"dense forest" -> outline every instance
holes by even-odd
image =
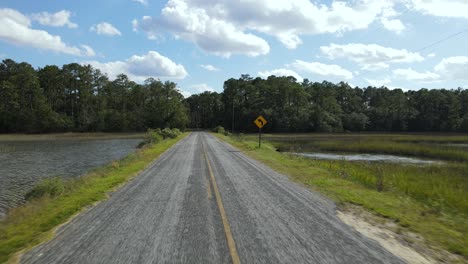
[[[257,130],[252,121],[260,114],[264,115],[269,122],[264,130],[278,132],[332,132],[355,131],[414,131],[421,132],[432,131],[455,132],[468,132],[468,91],[460,88],[455,90],[437,89],[430,90],[426,89],[414,90],[404,92],[400,89],[390,89],[383,87],[354,88],[343,82],[336,84],[327,81],[319,82],[311,82],[306,79],[302,83],[298,83],[293,77],[279,77],[271,76],[266,79],[252,78],[248,75],[243,75],[238,79],[230,79],[224,82],[224,91],[220,94],[207,92],[189,97],[186,101],[190,114],[190,127],[209,128],[221,123],[228,130],[240,131],[253,131]]]
[[[425,131],[468,132],[468,90],[425,89],[405,91],[398,89],[369,87],[365,88],[351,87],[347,83],[313,82],[306,80],[299,84],[293,77],[280,77],[270,76],[266,80],[243,75],[238,79],[225,80],[223,93],[209,92],[193,95],[184,99],[174,82],[163,82],[150,78],[142,84],[135,83],[122,73],[113,81],[99,70],[87,65],[72,63],[60,67],[52,66],[36,69],[26,62],[19,63],[7,58],[0,65],[0,133],[37,133],[75,131],[83,132],[106,131],[143,131],[155,127],[198,128],[208,129],[220,125],[236,132],[256,131],[253,121],[260,113],[269,120],[265,130],[271,132],[316,132],[369,131]]]
[[[90,131],[143,131],[148,128],[163,127],[173,127],[184,128],[188,121],[186,109],[183,103],[183,97],[178,91],[175,82],[163,82],[149,78],[142,84],[138,84],[128,79],[126,75],[120,75],[112,81],[97,69],[75,63],[67,64],[60,68],[56,66],[49,66],[36,70],[28,63],[18,63],[6,58],[0,66],[0,133],[32,133],[77,131],[81,132]]]

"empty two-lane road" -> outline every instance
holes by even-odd
[[[188,136],[163,155],[130,183],[113,194],[111,198],[86,211],[61,228],[54,239],[33,249],[22,256],[22,263],[240,263],[403,263],[400,259],[394,256],[374,242],[363,237],[344,224],[336,217],[334,204],[321,196],[294,183],[260,163],[249,158],[231,146],[206,133],[198,132]]]

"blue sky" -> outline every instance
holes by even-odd
[[[140,82],[149,77],[175,81],[185,96],[207,90],[222,91],[223,82],[229,78],[237,78],[242,74],[264,77],[271,75],[293,75],[300,81],[304,78],[314,81],[328,80],[335,82],[343,81],[362,87],[370,85],[404,89],[468,87],[468,0],[385,0],[325,1],[291,0],[287,1],[255,0],[232,1],[188,0],[155,1],[147,0],[79,1],[41,1],[3,0],[0,4],[0,57],[29,62],[36,68],[52,64],[60,66],[72,62],[90,64],[108,74],[111,79],[119,73],[125,73],[133,80]]]

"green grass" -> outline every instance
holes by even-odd
[[[42,242],[50,238],[55,227],[67,221],[74,215],[86,207],[106,198],[109,192],[117,188],[127,181],[135,176],[155,159],[181,139],[188,134],[184,134],[174,139],[164,140],[158,144],[150,145],[131,154],[119,161],[115,161],[104,167],[97,169],[85,176],[65,182],[54,180],[40,184],[36,189],[39,194],[25,205],[11,210],[7,217],[0,222],[0,263],[5,262],[18,252]]]
[[[399,224],[400,228],[414,232],[423,236],[429,245],[434,245],[463,256],[466,260],[468,256],[468,220],[468,193],[467,178],[468,166],[464,164],[450,164],[443,166],[424,167],[389,164],[360,163],[341,161],[320,161],[289,155],[282,154],[276,151],[277,144],[264,143],[259,150],[257,142],[248,136],[241,141],[234,137],[228,137],[216,134],[220,138],[243,150],[246,154],[262,162],[276,170],[305,185],[330,197],[340,204],[349,203],[359,205],[379,215],[393,220]],[[380,184],[383,191],[378,191]]]

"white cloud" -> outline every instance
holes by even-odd
[[[93,25],[90,29],[90,31],[96,32],[97,34],[102,35],[114,36],[117,35],[121,36],[121,32],[111,24],[107,22],[103,22],[96,25]]]
[[[432,58],[436,56],[436,54],[435,53],[431,53],[427,55],[428,58]]]
[[[422,82],[428,82],[426,83],[438,81],[440,80],[440,75],[436,73],[427,71],[425,72],[418,72],[410,68],[406,68],[408,69],[397,69],[393,71],[395,78],[404,79],[404,80]]]
[[[55,13],[42,12],[31,15],[32,19],[39,22],[40,24],[49,26],[58,27],[68,26],[70,28],[77,28],[78,26],[77,24],[70,21],[71,13],[70,11],[66,10],[62,10]]]
[[[93,57],[96,55],[95,52],[90,46],[86,45],[81,45],[82,49],[83,49],[82,53],[84,56]]]
[[[400,33],[406,28],[404,24],[398,19],[393,19],[385,18],[385,17],[381,19],[381,22],[386,29],[392,31],[397,32],[395,33]]]
[[[131,23],[132,23],[132,30],[135,32],[139,31],[138,30],[138,20],[134,19],[133,19]]]
[[[146,6],[147,4],[148,6],[148,1],[146,0],[131,0],[133,1],[141,4]]]
[[[442,61],[438,64],[434,68],[437,73],[439,73],[445,77],[452,79],[464,80],[468,80],[468,57],[464,56],[458,56],[454,57],[451,57],[442,59]]]
[[[404,29],[403,23],[395,18],[396,14],[389,14],[383,11],[393,8],[393,1],[386,1],[364,0],[348,2],[342,1],[333,1],[331,5],[319,4],[306,0],[273,1],[269,0],[248,0],[240,1],[222,0],[214,2],[206,0],[169,0],[161,12],[159,17],[144,17],[138,21],[138,27],[147,33],[150,38],[154,38],[164,30],[171,32],[174,36],[194,43],[202,49],[210,53],[228,57],[233,54],[242,54],[252,56],[267,54],[270,48],[267,42],[255,34],[256,32],[273,36],[289,49],[293,49],[302,43],[301,35],[328,34],[342,34],[350,31],[366,29],[369,25],[385,16],[384,23],[389,30],[400,31]]]
[[[118,61],[103,63],[96,61],[83,62],[83,64],[89,64],[108,74],[111,79],[113,79],[120,74],[126,74],[131,79],[140,82],[148,78],[166,78],[183,79],[188,75],[185,69],[182,65],[174,63],[173,61],[155,51],[149,51],[148,53],[142,56],[135,55],[124,61]]]
[[[182,94],[184,98],[187,98],[191,96],[192,94],[192,93],[185,90],[179,88],[178,91]]]
[[[385,28],[390,31],[393,31],[397,33],[401,33],[402,31],[406,29],[406,28],[402,21],[398,19],[394,18],[399,15],[394,9],[389,7],[383,10],[382,15],[380,21]]]
[[[265,79],[272,75],[279,77],[287,77],[291,76],[295,78],[297,81],[298,82],[302,82],[303,80],[303,79],[299,74],[292,70],[283,68],[279,68],[281,69],[276,69],[269,71],[258,72],[258,74],[260,77]]]
[[[388,68],[388,63],[411,63],[423,61],[425,59],[419,53],[415,53],[408,51],[405,49],[396,49],[382,46],[375,44],[366,44],[352,43],[344,45],[332,44],[320,47],[321,51],[331,59],[346,58],[361,65],[363,69],[369,70],[375,67],[378,69]]]
[[[338,65],[330,64],[325,64],[318,62],[306,62],[301,60],[297,60],[291,64],[292,67],[301,72],[310,73],[322,76],[348,80],[353,78],[353,73],[350,71],[345,69]]]
[[[224,57],[229,57],[234,54],[241,54],[253,57],[269,53],[270,48],[267,42],[261,38],[250,33],[246,33],[237,28],[235,24],[231,22],[210,17],[205,9],[192,6],[181,0],[170,0],[161,12],[161,18],[156,19],[145,15],[138,23],[138,27],[147,33],[149,39],[154,39],[163,29],[171,31],[177,37],[194,43],[206,52]]]
[[[212,65],[208,64],[204,65],[203,63],[202,65],[199,65],[206,70],[211,71],[220,71],[220,69]]]
[[[40,49],[53,51],[78,56],[91,56],[95,54],[89,46],[83,45],[81,49],[75,46],[69,46],[63,42],[60,36],[52,35],[47,32],[48,31],[32,29],[30,19],[16,10],[7,8],[0,9],[0,40],[19,45],[29,46]]]
[[[468,1],[464,0],[406,0],[408,6],[413,9],[424,14],[442,17],[455,18],[463,18],[468,19]]]
[[[391,83],[391,78],[390,80],[387,76],[386,78],[380,80],[372,79],[366,79],[366,80],[371,86],[375,87],[379,87],[386,86]]]
[[[208,85],[204,83],[200,84],[196,84],[191,86],[191,88],[195,89],[198,93],[202,93],[207,91],[209,92],[213,92],[215,91],[214,88],[213,88]]]

